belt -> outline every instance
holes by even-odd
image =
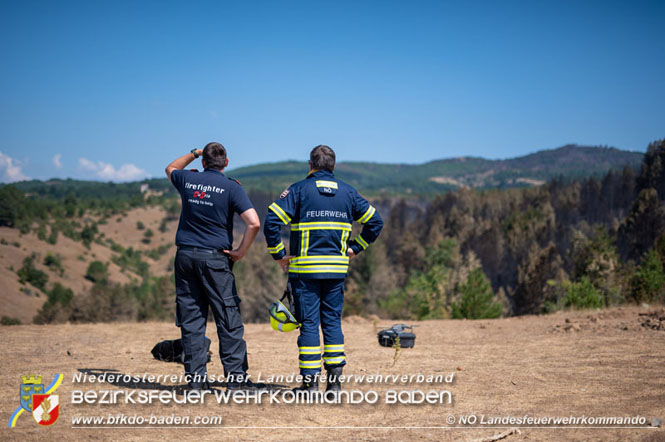
[[[215,249],[205,248],[193,246],[183,245],[179,245],[178,247],[177,245],[177,250],[183,250],[200,252],[212,254],[218,254],[226,256],[222,250],[220,249]]]

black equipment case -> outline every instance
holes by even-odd
[[[378,334],[378,341],[381,346],[388,347],[394,347],[397,338],[399,338],[399,344],[401,348],[410,348],[414,347],[416,335],[413,332],[413,326],[408,326],[404,324],[396,324],[389,328],[383,328]]]

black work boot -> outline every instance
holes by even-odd
[[[250,380],[249,376],[245,375],[231,375],[227,383],[227,390],[235,391],[236,390],[260,390],[268,388],[264,383],[255,383]]]
[[[331,392],[329,391],[336,392],[341,391],[341,386],[340,377],[342,374],[343,366],[338,366],[331,368],[327,368],[327,379],[326,392]]]
[[[174,391],[175,391],[177,395],[184,395],[188,392],[193,391],[197,391],[201,392],[204,391],[213,392],[215,391],[210,385],[208,381],[200,383],[192,382],[185,386],[178,386],[174,387]]]
[[[241,382],[227,382],[227,390],[233,390],[231,391],[238,390],[262,390],[267,388],[266,384],[262,383],[255,383],[249,379],[247,379]]]
[[[309,392],[314,392],[318,391],[318,376],[305,375],[303,379],[302,385],[291,390],[295,393],[300,391]]]

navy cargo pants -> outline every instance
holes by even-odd
[[[248,368],[246,344],[243,338],[244,330],[239,308],[240,300],[237,294],[234,276],[231,270],[232,263],[229,257],[216,251],[190,250],[182,248],[177,251],[175,262],[176,303],[177,326],[181,328],[182,341],[185,355],[185,373],[191,376],[198,375],[196,380],[190,381],[190,385],[198,385],[207,373],[206,367],[207,353],[204,339],[209,308],[211,308],[215,320],[219,342],[219,352],[225,375],[244,376]]]
[[[313,376],[321,373],[321,350],[319,332],[320,324],[324,339],[323,360],[326,369],[347,365],[344,349],[344,338],[341,327],[341,319],[344,300],[344,279],[310,279],[290,278],[295,303],[294,314],[297,320],[302,323],[298,340],[300,374],[304,376]]]

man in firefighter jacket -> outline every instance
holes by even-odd
[[[306,178],[290,186],[269,208],[264,225],[264,232],[269,252],[289,276],[295,303],[295,318],[302,323],[298,340],[300,373],[303,377],[303,384],[295,390],[318,391],[318,379],[321,372],[322,362],[327,371],[327,382],[326,391],[337,391],[341,389],[339,377],[346,362],[344,339],[341,328],[341,318],[344,299],[344,283],[350,260],[377,239],[383,227],[383,222],[378,212],[351,186],[337,179],[333,173],[335,165],[335,153],[329,146],[319,145],[310,152],[310,171]],[[290,255],[282,241],[280,228],[291,223],[290,244]],[[363,224],[362,232],[351,240],[353,221]],[[319,335],[319,324],[322,330],[324,341],[322,350]]]

